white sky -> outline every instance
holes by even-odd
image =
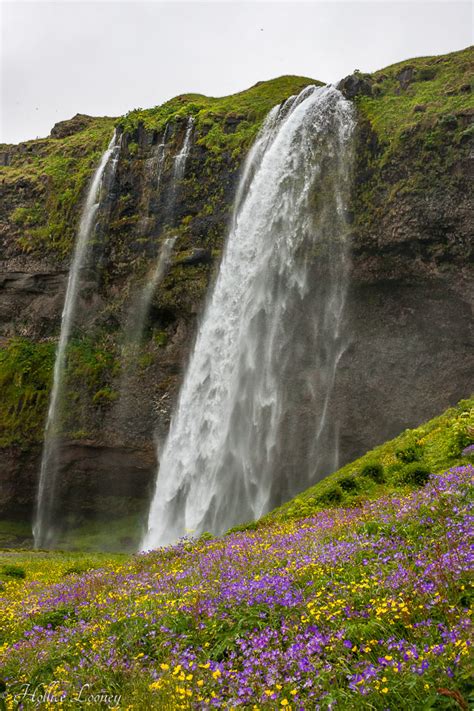
[[[305,2],[152,2],[103,0],[99,3],[70,0],[43,1],[1,0],[1,87],[0,142],[14,142],[47,135],[55,122],[80,113],[117,116],[133,108],[154,106],[178,94],[191,91],[214,96],[224,95],[247,88],[258,81],[286,74],[299,74],[326,81],[335,81],[355,70],[372,71],[409,57],[446,53],[472,44],[472,11],[470,2],[445,1]]]

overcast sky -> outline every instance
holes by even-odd
[[[82,113],[117,116],[133,108],[154,106],[178,94],[192,91],[218,97],[244,89],[259,81],[284,74],[297,74],[334,82],[357,68],[369,72],[410,57],[444,53],[466,47],[472,43],[472,18],[470,2],[336,2],[162,2],[117,1],[87,2],[68,0],[26,2],[1,0],[1,142],[14,142],[47,135],[55,122]]]

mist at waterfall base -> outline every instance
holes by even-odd
[[[271,111],[246,161],[235,201],[234,214],[219,274],[200,327],[166,442],[159,456],[160,465],[142,550],[169,544],[186,535],[196,536],[207,530],[216,535],[237,524],[255,519],[338,467],[338,423],[330,415],[331,398],[339,361],[347,345],[344,324],[344,307],[347,293],[349,261],[346,212],[353,157],[354,109],[334,87],[310,87]]]

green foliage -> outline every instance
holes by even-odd
[[[92,402],[96,405],[101,406],[108,405],[113,402],[118,398],[118,393],[109,386],[100,389],[93,395]]]
[[[264,118],[270,109],[293,94],[297,94],[307,85],[321,83],[305,77],[283,76],[272,80],[258,83],[249,89],[230,96],[219,98],[211,98],[196,94],[181,95],[155,108],[146,110],[138,109],[130,112],[118,121],[117,125],[131,135],[141,124],[146,129],[162,132],[168,122],[184,126],[186,118],[193,115],[199,143],[212,152],[219,153],[226,151],[236,156],[248,149]]]
[[[361,470],[361,475],[365,477],[371,478],[374,482],[379,483],[383,483],[385,479],[384,474],[384,468],[380,463],[376,462],[368,462]]]
[[[474,411],[472,408],[462,413],[460,417],[453,423],[449,433],[449,452],[451,456],[456,457],[460,456],[462,450],[474,442]]]
[[[407,463],[418,461],[421,459],[423,452],[423,448],[415,442],[410,444],[406,447],[404,449],[400,449],[395,452],[395,456],[402,462]]]
[[[115,347],[106,340],[97,342],[89,337],[71,339],[67,353],[67,369],[68,377],[72,382],[79,381],[85,385],[90,391],[99,392],[95,389],[104,390],[104,386],[100,387],[110,376],[118,373],[119,365],[116,359]]]
[[[330,488],[322,494],[317,498],[317,503],[324,505],[329,504],[337,505],[341,503],[343,499],[343,492],[341,487],[337,484]]]
[[[21,338],[16,338],[9,341],[0,351],[0,389],[1,393],[0,404],[0,446],[6,446],[15,443],[23,444],[32,441],[42,440],[44,421],[48,404],[55,353],[55,344],[50,342],[37,343]]]
[[[359,116],[360,140],[357,152],[358,172],[364,177],[354,188],[352,209],[355,217],[354,226],[361,242],[371,238],[382,218],[394,213],[411,209],[423,197],[422,203],[436,202],[440,191],[456,200],[466,192],[459,180],[459,164],[468,159],[470,135],[466,120],[473,103],[470,87],[474,50],[468,49],[439,57],[419,58],[391,66],[371,75],[373,95],[356,97]],[[438,242],[436,255],[427,255],[441,260],[443,253]],[[399,78],[404,75],[406,81],[402,84]]]
[[[49,341],[36,343],[24,338],[16,338],[10,340],[0,351],[0,446],[21,445],[42,441],[55,360],[55,343]],[[77,338],[72,340],[67,350],[66,381],[65,385],[68,404],[65,415],[65,425],[71,432],[83,428],[82,418],[86,418],[87,408],[102,410],[116,400],[117,394],[112,387],[112,379],[118,373],[119,367],[115,345],[107,340],[94,341],[90,338]]]
[[[69,254],[73,246],[79,217],[80,205],[88,182],[102,153],[110,140],[113,129],[113,119],[99,118],[92,121],[86,128],[62,139],[38,139],[24,144],[26,150],[13,153],[10,165],[0,167],[0,177],[6,189],[20,181],[28,186],[28,190],[23,192],[23,200],[31,199],[30,203],[17,206],[9,216],[12,224],[22,229],[16,240],[24,252],[35,254],[49,252],[63,258]]]
[[[346,492],[352,492],[358,490],[358,485],[357,480],[355,476],[349,475],[351,476],[345,476],[339,479],[338,483],[342,490]]]
[[[77,562],[71,566],[66,568],[63,573],[64,577],[71,575],[81,575],[90,571],[97,567],[98,567],[94,562],[85,560],[87,561],[83,561]]]
[[[26,579],[26,572],[24,568],[14,564],[8,564],[4,565],[0,568],[0,576],[12,578],[17,579]]]
[[[214,539],[214,535],[209,532],[205,531],[200,535],[199,540],[206,541],[212,540]]]
[[[164,331],[159,331],[155,333],[154,332],[153,339],[154,343],[159,347],[163,347],[167,345],[168,339],[168,334]]]
[[[379,94],[375,97],[362,96],[357,98],[358,106],[363,115],[367,116],[380,139],[394,146],[404,130],[409,127],[419,124],[426,128],[433,124],[433,119],[448,114],[453,114],[462,109],[472,106],[472,100],[469,92],[464,92],[463,87],[470,84],[472,72],[472,47],[467,49],[438,57],[422,57],[396,64],[374,73],[372,78],[379,88]],[[414,76],[406,88],[401,88],[399,76],[404,68],[412,68]],[[425,111],[415,114],[413,108],[418,105],[424,105]]]
[[[48,611],[43,613],[37,617],[36,624],[41,627],[56,629],[65,624],[68,620],[77,619],[74,606],[62,605],[53,610]]]
[[[404,467],[401,473],[401,479],[403,483],[419,486],[424,486],[428,482],[430,475],[429,469],[417,462],[412,462]]]

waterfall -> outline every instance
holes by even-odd
[[[133,381],[144,330],[152,299],[156,290],[166,273],[176,240],[176,236],[164,239],[155,266],[149,274],[141,290],[132,302],[129,311],[125,331],[124,344],[122,352],[123,374],[120,386],[120,398],[118,410],[119,421],[123,424],[131,417],[131,405],[135,395],[136,388]],[[178,187],[180,182],[184,176],[187,160],[191,149],[192,132],[195,120],[189,116],[182,146],[180,150],[173,159],[172,175],[168,195],[167,206],[165,206],[165,218],[172,222]],[[153,163],[156,167],[155,190],[159,191],[161,185],[169,128],[168,123],[164,129],[163,141],[158,147],[156,155],[153,159]]]
[[[192,136],[194,124],[194,119],[191,115],[188,119],[183,143],[181,149],[175,157],[173,164],[173,170],[169,201],[167,213],[170,220],[171,218],[172,220],[175,206],[178,187],[184,176],[187,160],[191,151],[192,141]]]
[[[157,154],[156,184],[156,191],[160,191],[159,190],[161,186],[161,182],[163,171],[164,162],[166,154],[166,150],[169,128],[169,124],[166,124],[165,129],[163,135],[163,140],[161,144],[159,144]]]
[[[118,408],[119,421],[124,425],[131,415],[131,401],[135,396],[136,387],[133,380],[137,375],[137,363],[143,338],[146,321],[150,308],[151,301],[156,290],[166,274],[176,241],[176,237],[164,239],[155,265],[147,278],[143,287],[133,301],[129,311],[125,332],[124,343],[122,349],[122,375],[119,389],[120,397]]]
[[[138,235],[144,236],[149,234],[154,225],[154,217],[150,210],[152,198],[160,193],[162,179],[167,151],[167,144],[169,129],[169,124],[166,124],[163,134],[162,142],[153,148],[151,156],[144,161],[144,174],[142,203],[140,207],[141,215],[138,225]]]
[[[338,426],[330,418],[330,404],[338,363],[347,345],[343,321],[349,268],[346,210],[351,175],[355,119],[353,108],[334,87],[309,88],[271,111],[247,159],[235,199],[234,214],[219,274],[199,331],[167,439],[163,449],[143,549],[168,544],[187,534],[198,535],[205,530],[220,534],[233,525],[256,518],[329,472],[337,458]]]
[[[58,478],[58,462],[64,380],[66,365],[66,352],[76,314],[81,285],[81,272],[85,266],[91,250],[91,244],[102,199],[108,197],[108,190],[115,174],[120,152],[120,140],[115,133],[102,157],[91,181],[81,216],[73,257],[70,269],[61,321],[60,339],[57,346],[53,377],[53,383],[45,428],[44,443],[37,496],[35,520],[33,528],[35,547],[47,547],[51,545],[56,535],[56,511],[58,503],[56,499]]]
[[[185,135],[181,150],[177,155],[174,162],[173,175],[173,180],[175,184],[183,179],[187,159],[189,155],[191,147],[192,132],[194,124],[194,118],[189,116],[187,124]]]
[[[143,288],[136,299],[130,310],[129,318],[129,322],[126,328],[127,338],[127,345],[139,347],[141,343],[144,328],[153,295],[166,273],[177,237],[172,237],[164,240],[159,253],[156,263],[146,280]]]

